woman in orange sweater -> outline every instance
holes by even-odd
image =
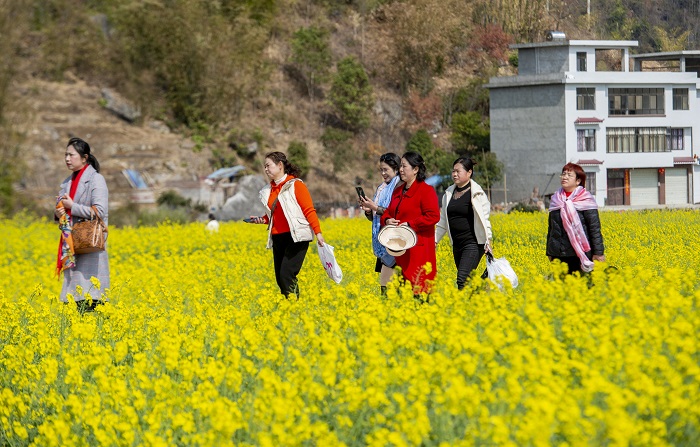
[[[260,198],[267,211],[266,215],[258,217],[251,216],[252,223],[268,224],[268,238],[267,249],[272,248],[276,280],[282,294],[288,298],[292,292],[299,297],[299,289],[297,278],[310,244],[315,234],[320,247],[325,243],[317,215],[309,192],[305,184],[299,177],[300,171],[298,167],[290,163],[282,152],[272,152],[265,156],[264,169],[271,182],[260,190]]]

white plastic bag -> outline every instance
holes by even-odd
[[[334,253],[334,247],[325,242],[324,245],[317,245],[319,257],[322,265],[328,276],[334,281],[339,284],[341,282],[343,275],[342,271],[335,258]]]
[[[499,258],[495,258],[491,252],[487,252],[487,258],[486,262],[487,266],[488,278],[493,282],[498,285],[501,290],[503,289],[503,277],[507,279],[511,284],[512,288],[516,288],[518,285],[518,277],[508,261],[505,257]]]

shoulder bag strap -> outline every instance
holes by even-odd
[[[279,193],[277,197],[271,207],[270,220],[268,226],[268,230],[271,228],[272,224],[273,214],[278,204],[279,200]],[[297,181],[300,181],[300,179],[291,179],[284,187],[280,190],[280,194],[285,190],[285,186],[288,190],[288,188],[292,186],[290,185]],[[286,186],[288,184],[291,186]]]
[[[277,206],[279,200],[279,196],[278,196],[273,203],[273,204],[271,207],[270,217],[268,225],[268,232],[272,226],[273,214]]]
[[[94,205],[89,209],[91,209],[91,213],[90,220],[92,220],[97,219],[102,227],[103,231],[107,231],[107,227],[102,219],[99,214],[95,205]]]

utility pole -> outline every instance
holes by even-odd
[[[587,0],[587,23],[588,29],[590,32],[590,20],[591,4],[591,0]]]

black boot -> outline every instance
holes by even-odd
[[[94,305],[92,301],[93,300],[89,300],[85,299],[85,300],[76,301],[77,311],[81,314],[94,311]]]

